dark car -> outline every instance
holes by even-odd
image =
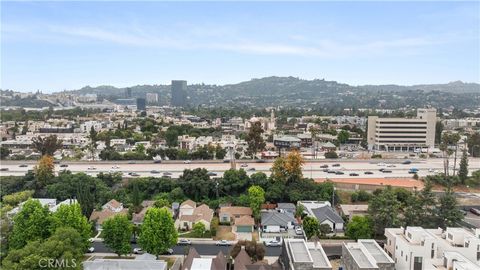
[[[134,161],[129,161],[128,164],[136,164],[136,162]]]
[[[262,159],[258,160],[255,161],[258,163],[265,163],[266,161]]]
[[[390,170],[384,170],[381,172],[386,173],[392,173],[392,171]]]
[[[23,164],[19,165],[19,167],[28,167],[28,165],[26,164]]]
[[[257,170],[253,167],[251,167],[247,170],[250,171],[254,171]]]
[[[162,162],[162,160],[154,160],[154,164],[155,162],[157,164]]]
[[[470,208],[469,212],[470,211],[473,215],[474,214],[478,216],[480,216],[480,210],[476,208]]]
[[[370,171],[366,171],[365,173],[364,171],[364,174],[369,175],[375,174],[374,173]]]
[[[325,164],[326,165],[321,165],[320,168],[328,168],[329,166]]]
[[[1,168],[0,171],[8,171],[10,169],[6,168]]]
[[[329,170],[330,169],[327,168],[323,169],[323,172],[329,172]]]
[[[359,176],[359,174],[357,173],[350,173],[349,176]]]
[[[136,177],[141,175],[139,174],[134,172],[129,175],[131,176],[135,176]]]
[[[208,172],[207,175],[210,176],[217,176],[217,173],[213,172]]]
[[[344,175],[344,172],[340,171],[336,171],[335,174],[338,175]]]
[[[382,172],[386,169],[384,168],[379,169],[380,172]]]
[[[66,164],[62,164],[61,163],[60,167],[64,168],[69,166]]]
[[[336,171],[334,170],[328,170],[327,173],[336,173]]]
[[[151,170],[150,173],[153,174],[158,174],[161,172],[157,170]]]
[[[332,167],[340,167],[340,164],[333,164]]]
[[[413,163],[409,160],[406,160],[401,163],[407,165]]]

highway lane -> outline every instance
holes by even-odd
[[[416,160],[412,160],[412,164],[401,164],[403,160],[325,160],[307,161],[303,168],[303,172],[306,177],[317,178],[354,178],[358,176],[349,176],[349,173],[358,173],[362,178],[405,177],[412,177],[407,171],[411,168],[415,168],[419,169],[419,176],[424,176],[443,171],[443,159],[437,159]],[[135,173],[143,177],[149,176],[160,177],[165,173],[169,173],[172,178],[176,178],[180,176],[184,169],[204,168],[221,176],[226,170],[230,169],[230,164],[217,161],[194,161],[190,163],[176,162],[165,162],[157,164],[152,161],[147,162],[143,161],[139,161],[132,164],[124,162],[110,162],[96,161],[94,162],[63,162],[55,165],[55,170],[58,172],[62,170],[69,170],[73,172],[84,172],[93,176],[99,173],[120,172],[126,177],[131,177],[128,173]],[[0,176],[13,175],[24,175],[28,170],[32,170],[35,164],[34,162],[18,161],[2,161],[1,166]],[[263,172],[269,175],[272,162],[258,163],[249,161],[243,162],[238,161],[237,168],[242,168],[246,170],[248,174],[252,174],[256,172]],[[480,169],[480,158],[471,158],[469,161],[469,172]],[[324,172],[320,165],[329,165],[329,169],[341,171],[346,174],[338,175]],[[392,171],[392,173],[385,173],[379,172],[380,167]],[[378,163],[384,163],[396,167],[379,166]],[[371,171],[374,175],[363,175],[367,171]],[[341,164],[337,167],[332,167],[333,164]]]
[[[174,255],[187,255],[189,247],[194,247],[200,255],[208,255],[212,256],[218,254],[219,251],[221,251],[225,254],[229,254],[231,249],[234,246],[217,246],[213,244],[193,244],[189,246],[178,246],[173,247]],[[341,243],[337,245],[330,245],[322,246],[328,256],[341,256]],[[113,252],[105,246],[103,242],[95,242],[91,244],[95,248],[94,252],[103,253],[108,253]],[[281,252],[281,247],[266,247],[266,252],[265,256],[274,257],[279,256]],[[132,249],[139,246],[136,244],[132,244]]]

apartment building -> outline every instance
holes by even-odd
[[[385,231],[387,242],[385,246],[385,251],[394,259],[396,269],[426,270],[429,269],[453,269],[448,267],[452,265],[452,260],[455,259],[455,253],[461,254],[465,265],[472,264],[476,265],[476,269],[480,269],[480,240],[477,229],[475,234],[468,230],[463,228],[447,228],[445,231],[440,228],[436,229],[425,229],[421,227],[410,227],[402,228],[387,228]]]
[[[395,270],[395,264],[393,260],[388,256],[376,242],[375,240],[365,240],[358,240],[358,242],[348,243],[344,243],[342,247],[342,264],[345,270],[372,270],[376,269],[381,270]]]
[[[282,249],[280,259],[285,270],[331,270],[332,266],[322,247],[319,243],[307,242],[303,239],[290,239],[284,238],[282,245]]]
[[[368,129],[367,136],[368,146],[370,150],[401,151],[412,151],[417,148],[430,148],[434,147],[436,119],[436,109],[432,108],[426,109],[417,109],[417,118],[380,118],[377,116],[368,116]]]

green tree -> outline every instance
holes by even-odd
[[[201,222],[198,222],[193,225],[193,233],[198,237],[203,237],[205,233],[206,229],[205,225]]]
[[[215,148],[215,155],[216,159],[224,159],[226,154],[227,154],[227,152],[223,147],[222,149],[221,145],[217,144],[217,146]]]
[[[36,151],[40,152],[42,156],[46,155],[53,156],[56,151],[62,147],[62,141],[58,139],[56,135],[50,135],[50,136],[42,138],[41,136],[36,137],[32,139],[32,143],[33,147]]]
[[[480,157],[480,132],[475,132],[472,134],[469,135],[471,136],[468,136],[467,142],[469,150],[470,154],[471,152],[472,157]]]
[[[28,241],[42,240],[48,237],[50,234],[49,230],[50,226],[50,213],[47,207],[43,207],[38,200],[30,199],[25,202],[25,203],[19,213],[16,214],[13,219],[14,226],[9,240],[10,249],[18,249],[24,247]]]
[[[170,208],[171,204],[170,204],[169,200],[162,198],[157,199],[154,203],[154,206],[158,208],[162,208],[165,207]]]
[[[347,236],[352,239],[358,240],[359,239],[368,239],[372,238],[373,234],[373,226],[371,221],[369,217],[367,216],[354,216],[348,223],[346,231],[346,236]]]
[[[372,219],[374,226],[374,233],[377,235],[384,235],[384,229],[388,227],[394,227],[398,226],[399,222],[399,214],[400,204],[397,199],[396,195],[390,186],[385,187],[378,195],[373,197],[369,202],[368,211]]]
[[[78,203],[74,203],[70,205],[62,205],[58,208],[56,212],[52,213],[51,218],[51,225],[50,230],[53,234],[59,227],[70,227],[76,230],[81,236],[84,243],[84,249],[88,248],[90,235],[91,231],[91,225],[86,217],[82,213],[81,207]]]
[[[92,126],[90,130],[88,138],[90,139],[90,141],[88,145],[88,151],[90,152],[92,160],[94,160],[96,155],[96,152],[98,144],[97,142],[98,140],[97,136],[98,134],[94,127]]]
[[[344,144],[348,141],[350,137],[350,133],[346,130],[342,130],[338,133],[337,138],[337,139],[340,144]]]
[[[157,256],[166,252],[172,246],[176,245],[178,237],[178,234],[175,228],[173,219],[169,211],[164,208],[159,209],[154,207],[149,209],[146,214],[141,229],[139,243],[142,248],[146,251]]]
[[[252,210],[254,217],[258,220],[260,217],[260,210],[261,206],[265,201],[265,193],[264,191],[261,187],[257,186],[251,186],[248,190],[248,197],[249,205]]]
[[[133,226],[129,220],[126,215],[115,215],[115,216],[104,221],[104,223],[102,224],[104,243],[111,249],[119,256],[130,253],[131,249],[130,242],[132,235],[133,230]]]
[[[34,195],[34,190],[23,190],[25,191],[21,191],[7,195],[3,196],[2,199],[3,204],[6,204],[12,206],[16,206],[20,203],[25,201],[32,197],[33,193]]]
[[[8,157],[10,155],[11,151],[12,150],[10,150],[6,147],[5,146],[1,146],[0,149],[0,159],[4,159]]]
[[[323,223],[325,224],[320,224],[319,226],[319,230],[320,236],[326,236],[326,234],[331,233],[329,232],[333,232],[332,231],[331,225]]]
[[[435,130],[435,144],[440,144],[441,142],[441,137],[444,127],[443,123],[441,121],[437,121],[436,123]]]
[[[446,229],[446,227],[456,227],[463,218],[463,215],[457,206],[458,204],[455,196],[451,188],[449,186],[439,200],[439,205],[437,209],[437,215],[438,221],[437,226],[442,227],[440,228]]]
[[[165,139],[168,147],[177,147],[178,145],[178,136],[180,135],[176,129],[171,126],[172,127],[169,127],[165,133]]]
[[[458,176],[462,184],[464,184],[468,177],[468,158],[466,150],[464,150],[462,156],[460,163],[459,168]]]
[[[320,234],[320,227],[319,223],[317,219],[309,216],[308,216],[304,219],[303,220],[302,225],[307,238],[308,239],[312,238],[314,236],[319,236]]]
[[[260,151],[264,150],[266,145],[265,141],[263,139],[262,135],[264,131],[259,121],[252,123],[252,125],[247,135],[246,140],[248,145],[247,152],[251,154],[253,158],[255,158],[257,153]]]
[[[30,241],[25,247],[13,250],[10,251],[3,261],[3,269],[27,270],[56,269],[77,269],[79,270],[83,268],[81,264],[84,252],[83,240],[79,233],[75,229],[67,227],[63,227],[56,230],[54,234],[43,242],[39,240]],[[50,260],[57,260],[65,262],[64,267],[58,267],[56,266],[50,267],[46,264]]]

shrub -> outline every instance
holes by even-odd
[[[325,158],[330,159],[334,159],[338,158],[338,154],[334,151],[329,151],[331,152],[327,152],[324,154]]]
[[[370,157],[373,159],[381,159],[382,157],[382,155],[380,154],[374,154]]]

